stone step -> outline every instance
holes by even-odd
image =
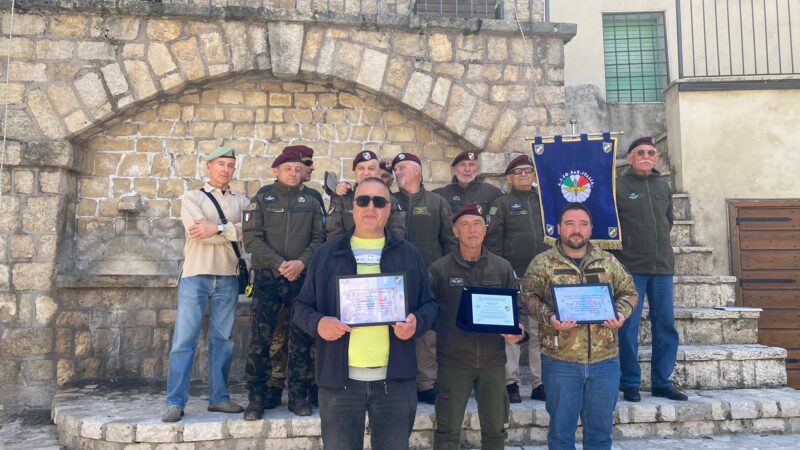
[[[691,218],[689,198],[689,193],[674,193],[672,196],[673,210],[674,220],[690,220]]]
[[[787,381],[785,365],[786,349],[755,344],[719,344],[715,345],[683,344],[678,347],[676,367],[671,378],[677,387],[689,389],[732,389],[764,387],[781,387],[786,385]],[[648,346],[639,346],[639,357],[643,387],[650,388],[650,364],[652,357],[652,348]]]
[[[671,243],[675,246],[688,246],[692,244],[691,230],[695,223],[693,220],[675,220],[671,232]]]
[[[675,255],[675,274],[680,275],[711,275],[713,272],[713,249],[709,247],[681,246],[673,246],[673,250]]]
[[[686,344],[757,344],[757,328],[760,312],[724,311],[711,308],[675,308],[674,312],[676,329],[679,335],[679,342]],[[649,319],[649,312],[646,308],[643,312],[640,330],[640,343],[648,346],[651,342],[651,325]]]
[[[741,435],[708,435],[696,438],[663,438],[629,439],[614,440],[612,444],[612,450],[639,450],[643,449],[652,450],[697,449],[736,449],[759,450],[797,450],[800,445],[800,434],[775,435],[771,434],[743,434]],[[547,450],[547,445],[535,445],[533,446],[506,446],[505,450]],[[580,450],[584,448],[579,440],[575,447]]]
[[[226,448],[315,449],[321,448],[319,415],[316,410],[310,417],[297,417],[288,412],[285,405],[265,412],[264,420],[244,422],[241,414],[232,415],[206,412],[205,398],[193,397],[186,409],[186,415],[182,421],[172,424],[161,423],[159,416],[163,410],[164,389],[142,389],[136,386],[97,388],[65,388],[55,396],[52,413],[61,443],[70,448],[120,450],[124,448],[148,449],[165,448],[195,449]],[[800,392],[789,388],[780,389],[688,391],[689,401],[675,402],[653,397],[644,391],[641,403],[618,402],[615,414],[614,440],[653,438],[697,438],[702,436],[753,433],[765,434],[800,433]],[[540,445],[545,443],[549,418],[543,402],[525,400],[519,404],[511,404],[507,446]],[[417,417],[411,439],[411,447],[417,449],[431,449],[435,417],[433,405],[418,404]],[[463,425],[462,444],[468,447],[480,447],[480,423],[474,398],[469,400]],[[232,400],[244,403],[245,394],[233,386]],[[531,388],[526,387],[523,393],[527,399]]]
[[[694,308],[707,308],[717,306],[732,306],[735,302],[735,291],[736,277],[730,276],[707,276],[685,275],[678,275],[674,277],[674,301],[675,307]]]

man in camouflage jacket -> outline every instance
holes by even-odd
[[[548,448],[574,448],[578,417],[583,418],[583,448],[610,449],[613,426],[613,414],[618,395],[620,372],[618,355],[617,332],[636,304],[638,298],[631,276],[611,254],[593,247],[589,242],[591,235],[591,213],[582,203],[571,203],[562,210],[559,220],[558,231],[559,237],[556,246],[534,258],[521,282],[523,303],[531,315],[537,317],[542,357],[542,377],[546,392],[546,409],[550,416]],[[578,324],[574,321],[557,319],[551,292],[551,286],[562,284],[576,285],[586,283],[606,283],[610,285],[618,318],[607,320],[601,324]]]

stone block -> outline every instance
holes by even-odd
[[[56,112],[44,93],[41,90],[37,89],[28,94],[28,105],[36,122],[47,137],[54,138],[59,138],[64,135],[64,130]]]
[[[366,48],[358,75],[356,81],[360,84],[376,91],[380,90],[387,65],[388,59],[388,54],[368,48]]]
[[[110,442],[129,443],[134,442],[135,434],[135,425],[128,423],[112,421],[105,424],[105,440]]]
[[[200,56],[196,38],[188,38],[183,40],[175,42],[169,46],[187,80],[196,80],[202,78],[206,73],[205,63]]]
[[[460,133],[465,130],[477,101],[477,97],[459,85],[454,85],[452,89],[446,112],[447,116],[445,125],[455,132]]]
[[[53,263],[15,263],[12,268],[12,284],[14,289],[19,290],[48,290],[51,286],[51,281],[53,273]]]
[[[433,81],[432,77],[422,72],[414,72],[411,76],[411,78],[408,83],[403,98],[403,102],[418,110],[422,110],[427,102],[432,87]]]
[[[229,420],[226,425],[227,431],[229,436],[234,439],[248,438],[265,436],[264,428],[266,421],[255,421],[233,420]]]
[[[302,51],[304,28],[303,24],[295,23],[286,23],[280,22],[269,24],[268,30],[270,57],[273,73],[277,78],[287,78],[294,77],[299,73]]]
[[[16,259],[28,259],[34,256],[34,246],[32,237],[28,234],[14,234],[10,236],[10,244],[9,249],[11,258]]]
[[[39,325],[48,325],[55,315],[58,309],[58,306],[52,298],[48,296],[37,296],[34,301],[35,315],[35,323]]]
[[[441,33],[437,33],[430,36],[429,35],[428,42],[429,55],[432,62],[442,62],[451,61],[453,58],[453,44],[451,39],[447,34]]]
[[[149,97],[157,92],[157,89],[151,76],[146,62],[135,60],[124,60],[124,67],[129,79],[133,86],[137,98],[141,100]]]
[[[0,293],[0,323],[11,323],[16,319],[17,313],[17,303],[15,295],[12,293]],[[0,277],[2,277],[3,268],[5,268],[5,281],[7,284],[8,275],[7,270],[7,266],[0,265]],[[2,278],[0,278],[0,285],[4,284]]]
[[[225,44],[221,35],[215,31],[211,33],[204,33],[199,35],[200,47],[204,56],[206,61],[210,64],[223,64],[227,62],[227,59],[225,49]]]
[[[2,338],[0,341],[0,356],[7,357],[25,357],[46,355],[52,351],[53,331],[48,328],[20,328],[16,329],[6,329],[2,334]]]
[[[193,422],[186,422],[183,428],[183,441],[189,442],[219,440],[224,438],[223,429],[224,421],[208,421],[191,423]]]
[[[137,424],[135,442],[152,442],[156,443],[173,442],[179,442],[179,438],[180,432],[183,428],[183,424],[173,424],[163,423],[159,422]]]
[[[752,421],[753,432],[758,433],[781,433],[786,431],[786,422],[782,419],[768,419],[757,419]]]
[[[233,70],[238,71],[246,70],[253,67],[252,56],[247,40],[246,26],[244,23],[227,21],[223,23],[223,28],[228,39],[228,47],[231,53],[231,61],[233,66]]]
[[[112,63],[101,68],[104,80],[111,94],[115,96],[128,92],[129,86],[123,74],[122,69],[118,63]]]
[[[147,37],[154,41],[170,41],[175,39],[181,35],[181,22],[173,20],[158,20],[154,19],[148,21],[146,26],[147,28]]]

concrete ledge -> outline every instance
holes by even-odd
[[[262,421],[244,422],[241,414],[231,415],[207,412],[204,398],[192,397],[183,421],[173,424],[162,423],[159,418],[163,410],[163,391],[153,386],[103,387],[83,385],[62,390],[55,398],[52,410],[53,419],[57,426],[61,443],[70,448],[102,449],[120,449],[138,443],[134,448],[155,449],[166,443],[180,449],[227,448],[313,449],[321,447],[319,416],[297,417],[288,412],[285,405],[267,412]],[[641,403],[619,402],[615,413],[615,439],[656,437],[683,438],[719,434],[746,433],[787,433],[800,431],[800,391],[785,388],[724,391],[689,391],[690,400],[686,402],[673,402],[643,394]],[[542,402],[526,400],[511,406],[507,445],[524,445],[541,444],[545,441],[549,417]],[[417,410],[417,418],[411,440],[412,448],[430,448],[435,416],[431,405],[420,404]],[[464,444],[474,448],[480,446],[480,424],[475,402],[471,399],[468,405],[463,427]],[[241,389],[232,395],[235,401],[245,401]],[[205,386],[195,386],[199,392],[204,392]]]
[[[41,10],[78,13],[91,12],[114,15],[126,15],[159,17],[191,17],[200,19],[227,20],[237,20],[262,23],[275,21],[286,22],[324,24],[334,26],[380,29],[381,28],[397,28],[427,30],[451,30],[473,33],[481,31],[509,35],[518,35],[520,30],[516,22],[503,20],[481,19],[468,19],[428,16],[419,16],[412,14],[353,14],[325,11],[303,11],[295,9],[277,9],[241,6],[219,6],[141,1],[136,0],[130,1],[106,2],[102,0],[24,0],[16,2],[18,12]],[[538,22],[520,23],[525,36],[535,36],[560,39],[566,43],[577,34],[577,25],[570,23]],[[10,0],[1,0],[0,9],[10,9],[11,4]]]
[[[179,278],[174,275],[103,275],[81,274],[58,274],[55,278],[55,286],[58,288],[73,289],[96,288],[172,288],[177,287]]]

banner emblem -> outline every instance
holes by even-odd
[[[591,194],[594,181],[586,172],[580,171],[570,171],[570,172],[563,174],[559,182],[562,195],[569,202],[578,202],[582,203],[586,201]]]

